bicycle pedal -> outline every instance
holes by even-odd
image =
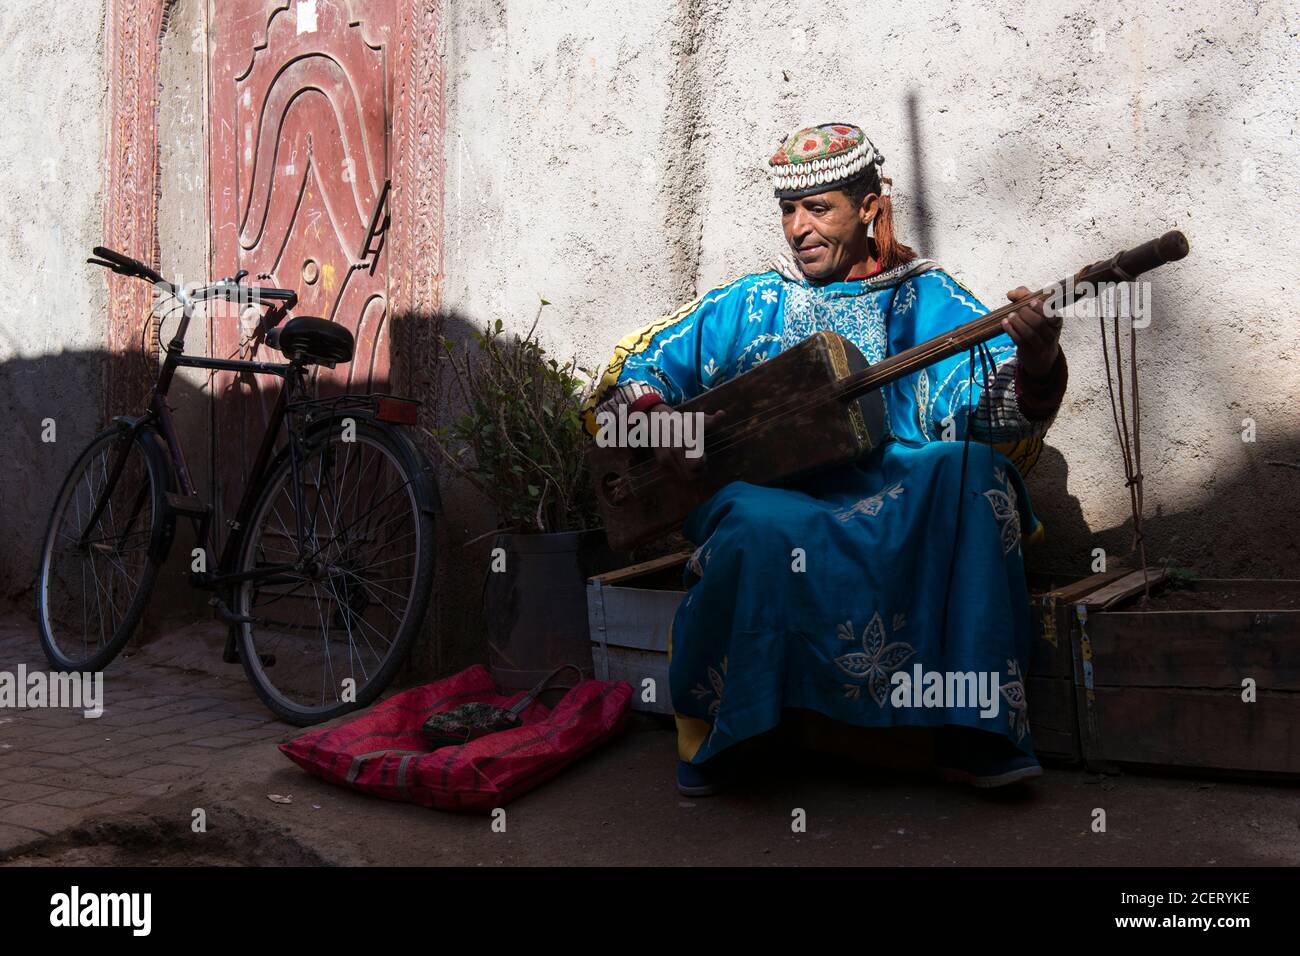
[[[175,513],[192,517],[201,518],[208,515],[209,507],[196,495],[183,495],[178,493],[168,492],[165,497],[168,507]]]

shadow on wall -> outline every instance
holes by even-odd
[[[0,362],[0,411],[17,426],[0,449],[0,570],[0,594],[30,614],[37,557],[47,518],[64,476],[83,447],[103,427],[102,398],[105,375],[121,376],[140,362],[138,355],[108,356],[101,352],[67,352]],[[1206,499],[1177,512],[1150,511],[1145,522],[1149,561],[1190,568],[1209,576],[1300,577],[1300,497],[1296,493],[1300,469],[1265,465],[1266,459],[1300,463],[1300,435],[1253,450],[1226,467]],[[478,492],[444,466],[423,430],[415,436],[435,465],[444,509],[439,526],[435,591],[423,638],[417,643],[407,677],[444,674],[484,660],[482,596],[488,565],[496,514]],[[1093,547],[1103,547],[1111,557],[1127,555],[1131,545],[1131,521],[1093,531],[1068,488],[1069,468],[1060,451],[1048,446],[1028,480],[1036,511],[1047,526],[1047,540],[1027,553],[1029,568],[1064,575],[1089,574]],[[452,419],[462,411],[457,398],[441,385],[432,344],[440,334],[459,344],[467,341],[476,324],[457,314],[418,314],[394,316],[391,342],[410,343],[392,364],[409,386],[396,388],[423,400],[421,428]],[[180,522],[170,561],[154,592],[158,609],[207,617],[206,594],[186,587],[186,558],[194,544],[188,522]],[[207,397],[179,379],[170,393],[174,410],[201,408]],[[187,447],[209,442],[208,434],[186,435]],[[1123,508],[1128,495],[1120,479],[1113,492]],[[53,423],[55,441],[42,441],[42,430]]]
[[[1292,437],[1241,457],[1217,479],[1214,490],[1204,500],[1177,511],[1165,511],[1148,503],[1143,516],[1143,532],[1148,564],[1190,569],[1203,577],[1300,578],[1300,437]],[[1030,570],[1077,577],[1092,573],[1093,549],[1102,548],[1109,559],[1125,559],[1134,546],[1132,517],[1110,528],[1092,530],[1085,519],[1077,497],[1068,494],[1069,465],[1060,451],[1047,445],[1027,481],[1036,514],[1045,525],[1046,539],[1026,551],[1026,562]],[[1112,491],[1117,508],[1128,511],[1130,498],[1118,465]],[[1270,465],[1265,461],[1284,461],[1296,467]],[[1136,553],[1127,563],[1137,566]]]
[[[408,394],[422,401],[416,439],[435,467],[444,511],[439,526],[436,583],[428,627],[435,639],[418,643],[412,654],[410,669],[420,675],[451,674],[473,663],[487,663],[482,602],[492,543],[490,531],[498,525],[495,511],[476,489],[446,466],[425,430],[458,417],[465,409],[454,389],[445,388],[438,364],[438,339],[443,336],[461,348],[481,325],[455,313],[412,312],[394,316],[391,342],[405,343],[406,357],[394,357],[393,367],[403,369]]]
[[[39,551],[49,515],[65,476],[87,443],[106,426],[109,416],[103,412],[105,381],[148,382],[139,353],[120,355],[91,351],[16,358],[0,364],[0,412],[16,426],[9,441],[0,446],[0,539],[9,544],[0,550],[0,598],[31,616]],[[414,436],[435,465],[445,511],[439,523],[436,586],[423,637],[413,651],[411,669],[422,677],[446,673],[485,659],[480,598],[492,542],[479,537],[497,525],[494,513],[478,493],[444,468],[426,435],[416,428]],[[456,316],[415,314],[394,316],[390,341],[407,344],[392,363],[399,378],[412,384],[407,388],[377,382],[374,390],[403,392],[426,402],[419,415],[422,428],[461,409],[440,404],[432,343],[440,333],[459,343],[469,338],[472,324]],[[200,494],[209,497],[209,483],[200,466],[212,441],[210,428],[185,428],[186,423],[226,420],[250,404],[247,399],[220,395],[211,409],[209,396],[177,376],[168,397]],[[151,600],[152,619],[209,618],[208,593],[188,587],[188,558],[195,542],[188,520],[179,522],[167,565],[162,569]],[[261,425],[253,418],[241,458],[251,459],[261,438]],[[139,395],[131,408],[114,409],[113,414],[136,414],[144,404],[145,389],[134,385],[126,391]],[[232,454],[216,450],[217,467],[231,468]],[[136,640],[150,640],[149,619]],[[226,480],[243,485],[242,473]],[[256,356],[275,361],[278,352]],[[218,549],[224,537],[218,528]]]

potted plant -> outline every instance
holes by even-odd
[[[483,595],[490,667],[499,684],[508,688],[530,687],[560,664],[576,663],[589,675],[592,665],[586,603],[586,578],[618,564],[618,558],[607,547],[585,458],[581,403],[590,373],[571,360],[563,364],[548,356],[536,337],[537,323],[547,302],[543,298],[531,330],[524,336],[504,333],[501,320],[471,334],[462,347],[442,338],[439,359],[451,374],[445,378],[463,412],[449,424],[428,433],[446,464],[493,502],[498,519]]]

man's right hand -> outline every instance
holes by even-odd
[[[681,481],[695,481],[703,472],[707,457],[707,445],[704,446],[704,453],[695,458],[687,457],[685,445],[680,444],[670,447],[661,446],[654,449],[655,459],[663,470],[669,475]],[[709,430],[724,417],[725,413],[720,411],[704,417],[702,440],[706,442]],[[646,410],[648,416],[673,413],[672,407],[662,402]],[[667,430],[659,430],[658,434],[666,434]]]

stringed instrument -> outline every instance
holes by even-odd
[[[881,443],[886,429],[881,387],[1002,334],[1002,319],[1016,309],[1045,302],[1070,303],[1089,296],[1099,283],[1128,282],[1153,268],[1185,257],[1190,247],[1182,232],[1171,231],[1158,238],[1077,271],[1075,275],[871,366],[850,341],[830,331],[820,331],[754,368],[676,407],[678,413],[727,413],[704,436],[705,465],[695,479],[683,480],[663,470],[650,447],[623,447],[589,442],[587,457],[611,548],[623,551],[679,527],[690,512],[731,481],[742,480],[761,485],[780,484],[859,459]]]

